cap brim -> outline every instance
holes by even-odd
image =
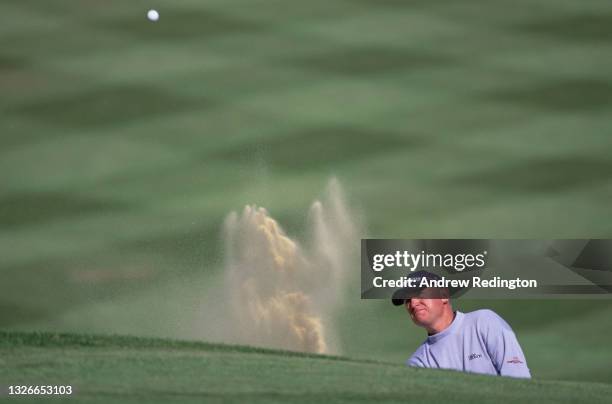
[[[396,306],[400,306],[404,304],[407,299],[410,299],[418,295],[424,288],[410,288],[406,287],[406,288],[399,289],[394,292],[392,296],[392,303]]]
[[[407,299],[392,299],[392,304],[395,306],[400,306],[405,304],[406,300]]]
[[[428,299],[447,298],[455,298],[459,296],[465,292],[465,289],[461,288],[443,288],[448,292],[439,294],[435,293],[426,293],[425,295],[421,295],[421,292],[426,289],[438,290],[442,290],[442,288],[403,288],[395,291],[393,294],[391,299],[394,306],[400,306],[404,304],[406,300],[419,296],[420,297]]]

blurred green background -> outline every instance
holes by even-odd
[[[158,1],[62,1],[4,0],[0,6],[0,329],[55,330],[214,339],[214,331],[203,329],[198,313],[222,272],[221,224],[226,214],[250,202],[265,206],[290,234],[301,237],[307,209],[333,175],[338,177],[367,225],[367,236],[390,238],[450,237],[535,238],[612,238],[612,148],[610,109],[612,105],[612,3],[605,1],[463,1],[335,0],[300,2],[262,0]],[[612,332],[611,304],[604,300],[584,301],[458,301],[459,309],[493,308],[515,328],[535,377],[611,382],[612,356],[608,335]],[[404,362],[425,334],[410,324],[407,314],[383,301],[360,301],[357,268],[346,302],[337,320],[344,355]],[[160,11],[160,21],[154,24],[144,18],[149,7]]]

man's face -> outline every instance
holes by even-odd
[[[448,304],[448,299],[440,298],[432,298],[432,296],[439,296],[438,291],[427,288],[420,293],[418,297],[411,298],[406,300],[405,306],[413,322],[418,326],[427,327],[435,323],[443,314],[447,304]]]

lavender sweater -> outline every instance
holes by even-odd
[[[531,378],[524,355],[514,333],[508,324],[499,316],[491,310],[479,310],[468,313],[456,312],[455,318],[449,327],[439,333],[428,336],[409,359],[407,365],[415,367],[449,369],[468,372],[524,378]]]

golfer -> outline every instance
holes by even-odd
[[[491,310],[478,310],[467,313],[453,310],[449,297],[454,292],[447,289],[437,288],[416,289],[412,288],[404,288],[396,291],[393,295],[392,301],[395,306],[404,305],[414,323],[427,331],[427,338],[417,349],[407,362],[408,366],[416,367],[448,369],[476,373],[523,378],[531,378],[523,352],[510,326],[499,316]],[[424,271],[417,271],[409,277],[419,279],[423,277],[429,279],[441,279],[437,275]]]

